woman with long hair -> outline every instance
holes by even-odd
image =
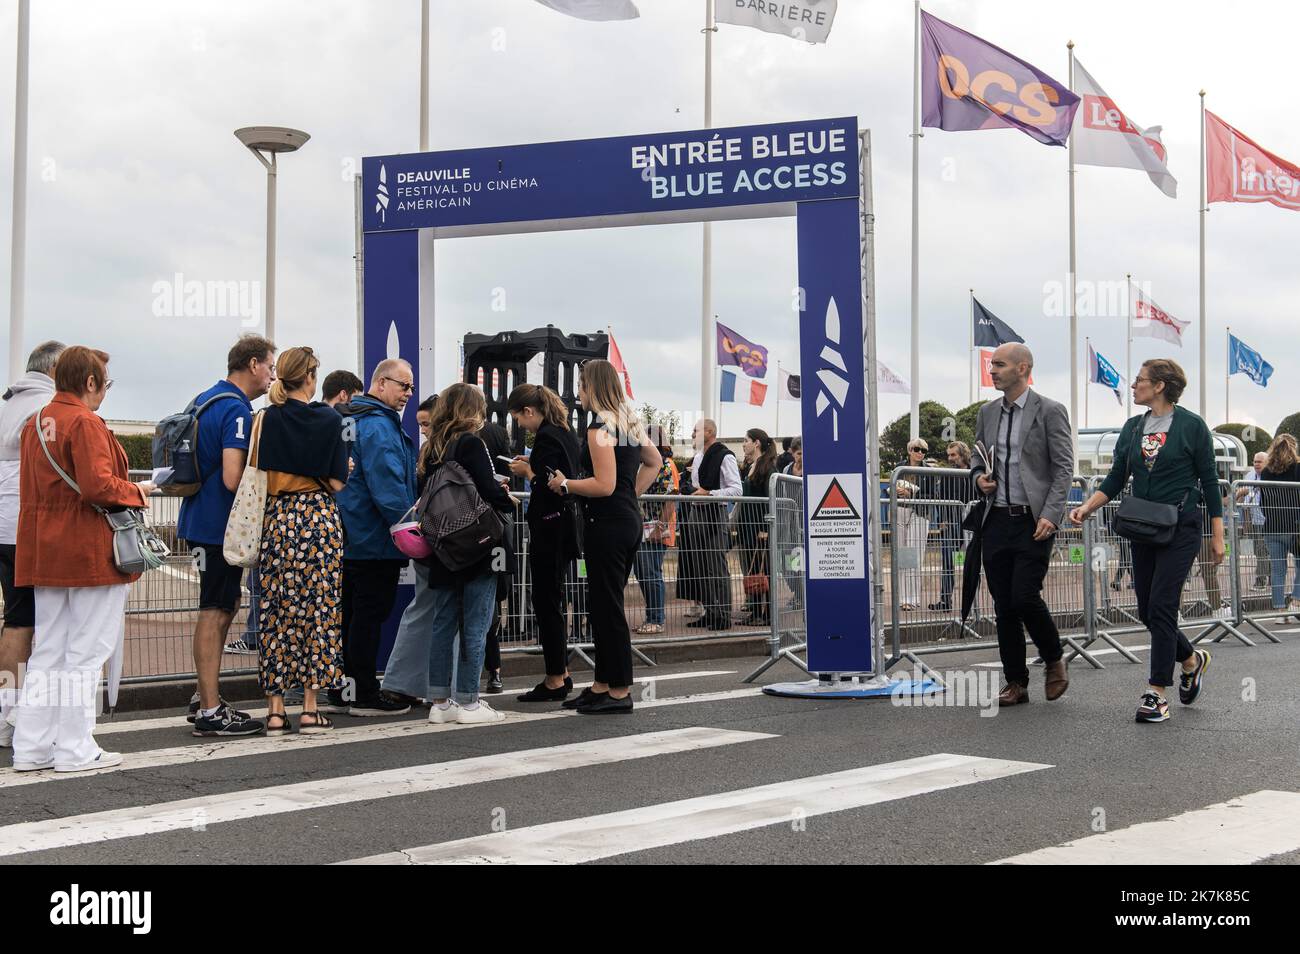
[[[634,708],[630,692],[633,677],[631,638],[624,610],[624,591],[643,530],[638,498],[650,486],[662,463],[659,451],[651,444],[633,408],[626,401],[622,378],[608,361],[594,358],[582,365],[577,398],[591,415],[579,465],[586,477],[572,479],[557,469],[546,483],[553,492],[581,497],[584,503],[584,552],[588,575],[588,616],[597,655],[594,683],[577,698],[562,704],[583,714],[629,713]]]
[[[748,617],[738,621],[739,625],[766,625],[770,619],[769,608],[770,577],[767,527],[765,522],[767,507],[762,503],[746,502],[739,505],[737,516],[741,557]],[[752,428],[747,431],[743,445],[744,463],[741,469],[743,496],[767,499],[769,477],[776,472],[777,449],[775,441],[761,428]]]
[[[1203,418],[1177,404],[1188,382],[1179,364],[1168,359],[1145,360],[1132,384],[1133,402],[1149,410],[1126,421],[1117,440],[1111,470],[1099,488],[1085,503],[1069,512],[1075,526],[1124,490],[1131,477],[1129,496],[1178,508],[1172,541],[1163,545],[1131,539],[1134,585],[1140,618],[1151,634],[1149,682],[1140,699],[1135,718],[1137,722],[1164,722],[1170,717],[1165,690],[1172,685],[1176,660],[1179,665],[1179,697],[1184,706],[1193,703],[1200,693],[1211,654],[1206,649],[1195,649],[1178,626],[1182,591],[1202,544],[1201,501],[1211,521],[1210,559],[1216,567],[1224,557],[1222,502],[1214,460],[1213,438]]]
[[[1298,559],[1291,596],[1285,595],[1288,560],[1297,530],[1297,508],[1300,504],[1300,493],[1295,486],[1261,487],[1260,502],[1264,517],[1263,531],[1269,555],[1272,608],[1276,610],[1287,608],[1300,601],[1300,559]],[[1300,460],[1298,456],[1296,438],[1289,434],[1278,434],[1270,445],[1266,462],[1260,476],[1261,481],[1292,483],[1300,482]]]
[[[546,670],[544,680],[517,699],[524,702],[563,702],[574,686],[569,671],[563,588],[568,568],[579,556],[576,517],[571,503],[548,487],[547,480],[556,470],[574,472],[580,451],[569,423],[569,412],[557,393],[546,387],[524,383],[515,388],[508,397],[507,409],[516,426],[534,435],[531,456],[517,456],[510,466],[511,474],[529,480],[531,491],[526,516],[528,528],[528,560],[533,614],[537,624]]]
[[[499,721],[505,716],[479,700],[479,678],[483,665],[487,636],[496,603],[497,583],[494,564],[497,553],[491,551],[475,564],[458,570],[450,570],[434,555],[429,562],[429,585],[434,594],[432,639],[429,674],[430,723],[481,723]],[[481,499],[508,519],[513,519],[514,501],[498,479],[484,441],[478,435],[488,413],[483,392],[472,385],[457,382],[440,393],[430,419],[428,439],[421,450],[417,471],[419,479],[431,479],[442,466],[454,461],[469,474]],[[452,687],[453,651],[459,634],[460,654]]]
[[[283,699],[287,690],[300,689],[304,695],[299,733],[323,733],[333,728],[333,722],[317,708],[317,693],[344,686],[342,651],[342,557],[344,544],[342,518],[333,496],[345,487],[349,472],[349,454],[339,414],[330,405],[315,400],[319,362],[309,347],[293,347],[281,352],[276,361],[276,377],[269,390],[270,405],[256,420],[249,464],[267,473],[267,494],[258,564],[262,614],[259,632],[259,683],[268,703],[267,735],[285,735],[292,730]]]

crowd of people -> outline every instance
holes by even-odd
[[[691,466],[680,472],[663,428],[643,426],[610,362],[594,359],[582,365],[576,395],[587,426],[575,435],[570,407],[548,387],[522,383],[506,404],[517,436],[528,435],[528,453],[513,453],[509,432],[489,419],[483,391],[459,382],[419,403],[419,442],[403,429],[402,415],[415,389],[412,368],[400,358],[380,361],[367,383],[345,370],[324,376],[313,350],[246,334],[229,350],[225,376],[193,400],[195,485],[183,496],[177,527],[198,568],[199,607],[192,643],[197,685],[188,716],[195,737],[234,737],[295,732],[287,704],[301,703],[296,732],[328,733],[337,714],[361,718],[402,714],[423,702],[433,723],[493,723],[504,716],[480,697],[480,674],[499,692],[501,604],[516,562],[518,510],[527,529],[528,594],[546,673],[519,701],[553,703],[591,715],[632,711],[633,651],[623,593],[634,572],[646,607],[637,635],[662,634],[667,593],[663,570],[666,550],[677,548],[676,597],[696,605],[690,627],[712,630],[768,623],[774,579],[784,579],[796,609],[804,598],[800,568],[771,566],[767,513],[746,498],[767,498],[774,473],[803,477],[802,442],[777,443],[761,428],[746,431],[741,461],[719,438],[713,420],[695,424]],[[1179,629],[1180,595],[1196,560],[1215,567],[1224,557],[1223,507],[1208,426],[1178,404],[1187,378],[1173,360],[1147,360],[1132,385],[1135,403],[1148,409],[1123,425],[1110,472],[1095,494],[1073,509],[1066,506],[1075,464],[1066,410],[1028,387],[1033,354],[1014,343],[996,350],[989,371],[1003,398],[981,407],[975,429],[980,455],[958,440],[945,448],[954,472],[899,482],[899,497],[937,505],[898,508],[902,551],[923,547],[932,522],[940,527],[942,586],[932,609],[951,609],[963,529],[979,531],[1005,680],[1000,706],[1029,702],[1025,633],[1045,664],[1045,696],[1056,700],[1070,685],[1060,637],[1041,592],[1055,535],[1067,518],[1076,525],[1129,487],[1113,523],[1129,547],[1139,615],[1152,637],[1150,678],[1137,707],[1138,722],[1168,719],[1166,691],[1177,677],[1185,705],[1198,696],[1211,658]],[[105,352],[51,341],[38,347],[0,405],[0,573],[5,609],[0,672],[27,672],[23,685],[0,691],[0,743],[13,745],[15,769],[73,772],[119,764],[123,756],[102,750],[91,736],[100,670],[123,641],[126,591],[139,574],[118,568],[108,513],[146,507],[155,484],[130,479],[125,452],[97,413],[113,384]],[[1300,578],[1286,596],[1287,555],[1294,552],[1300,459],[1294,437],[1283,433],[1255,462],[1257,484],[1241,488],[1237,502],[1277,610],[1300,602]],[[498,544],[457,561],[435,548],[414,560],[397,544],[396,527],[422,523],[436,495],[455,484]],[[268,707],[265,720],[235,708],[220,696],[220,662],[242,597],[246,567],[259,594],[258,679]],[[594,682],[576,696],[570,668],[566,589],[578,560],[585,566],[586,618],[595,654]],[[416,583],[380,677],[380,638],[409,563]],[[231,557],[246,486],[256,489],[256,547],[249,561]],[[1171,514],[1160,540],[1124,534],[1133,509]],[[919,608],[919,563],[901,573],[902,609]],[[734,538],[743,582],[744,617],[736,617],[728,555]],[[908,445],[910,464],[923,463],[929,445],[918,439]],[[509,491],[511,478],[527,481],[527,502]]]

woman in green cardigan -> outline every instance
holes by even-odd
[[[1099,489],[1086,502],[1071,511],[1070,518],[1076,526],[1122,491],[1132,477],[1131,495],[1147,500],[1181,507],[1174,540],[1165,547],[1132,541],[1133,575],[1140,618],[1151,634],[1150,679],[1136,713],[1137,722],[1164,722],[1170,717],[1164,691],[1172,684],[1174,661],[1181,663],[1179,694],[1182,704],[1191,704],[1199,694],[1210,657],[1208,650],[1194,649],[1177,625],[1182,589],[1201,547],[1202,522],[1198,504],[1203,500],[1211,522],[1210,555],[1216,567],[1224,558],[1224,524],[1211,434],[1203,418],[1176,405],[1188,382],[1182,368],[1170,359],[1154,359],[1144,362],[1132,385],[1134,403],[1148,407],[1148,411],[1125,422],[1116,443],[1112,468]]]

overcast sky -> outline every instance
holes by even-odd
[[[418,144],[419,0],[148,2],[32,0],[26,347],[50,336],[112,351],[115,384],[105,417],[158,419],[224,374],[224,354],[242,326],[239,317],[158,316],[155,283],[173,280],[260,283],[264,269],[265,175],[231,133],[245,124],[289,125],[311,133],[311,142],[283,162],[279,188],[277,342],[315,346],[327,370],[356,364],[352,177],[361,156],[414,151]],[[1132,120],[1161,126],[1179,196],[1171,201],[1137,171],[1081,167],[1077,175],[1080,282],[1145,281],[1161,307],[1192,324],[1182,351],[1147,338],[1134,342],[1134,361],[1170,353],[1189,370],[1189,406],[1196,407],[1198,88],[1208,89],[1207,106],[1275,154],[1300,162],[1300,130],[1289,91],[1293,60],[1290,4],[1258,2],[1234,17],[1223,3],[1042,2],[930,0],[925,9],[1015,53],[1063,81],[1067,73],[1067,44]],[[582,23],[527,0],[433,0],[431,146],[435,149],[644,133],[703,126],[703,0],[639,0],[639,21]],[[968,403],[968,290],[1022,334],[1037,354],[1037,389],[1068,403],[1068,326],[1045,312],[1045,284],[1064,282],[1068,262],[1066,153],[1009,130],[960,133],[930,129],[922,142],[922,395],[956,408]],[[456,375],[456,343],[463,334],[558,325],[569,332],[614,327],[639,400],[692,415],[699,398],[700,225],[668,226],[445,241],[438,251],[439,388]],[[902,0],[843,0],[828,45],[816,46],[725,24],[715,37],[714,124],[721,126],[851,115],[872,130],[875,153],[879,355],[895,372],[908,376],[912,3]],[[1232,381],[1232,418],[1271,428],[1299,405],[1296,369],[1300,216],[1271,206],[1216,204],[1208,215],[1209,420],[1217,425],[1224,415],[1225,324],[1277,369],[1266,391],[1239,374]],[[793,218],[715,224],[714,308],[722,321],[772,351],[772,364],[797,365],[797,337],[789,304],[796,273]],[[4,233],[10,224],[16,3],[0,9],[0,121]],[[1080,332],[1124,372],[1124,319],[1082,318]],[[721,430],[775,425],[774,396],[761,411],[727,405]],[[1090,387],[1090,424],[1118,424],[1124,415],[1107,389]],[[908,410],[906,396],[881,395],[885,422]],[[798,406],[783,405],[781,431],[793,431]],[[492,310],[496,288],[506,289],[506,311]]]

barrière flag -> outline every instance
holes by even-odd
[[[1183,331],[1190,325],[1190,321],[1182,321],[1166,312],[1148,298],[1135,286],[1131,328],[1133,336],[1153,337],[1181,347]]]
[[[811,43],[826,43],[837,9],[837,0],[748,0],[715,0],[715,18],[717,22],[752,27],[766,32],[784,35]]]
[[[1234,335],[1229,334],[1229,365],[1228,374],[1244,373],[1262,387],[1267,387],[1268,380],[1274,370],[1272,365],[1262,358],[1261,354],[1248,346]]]
[[[1072,134],[1076,164],[1144,169],[1153,183],[1171,198],[1176,197],[1177,184],[1166,165],[1166,151],[1160,139],[1161,126],[1156,126],[1145,129],[1136,125],[1116,104],[1076,58],[1075,92],[1081,95],[1082,102],[1075,116]]]
[[[538,3],[569,16],[590,21],[610,21],[635,19],[639,17],[639,10],[631,0],[537,0]]]
[[[801,388],[800,375],[791,373],[781,368],[779,378],[779,400],[795,402],[801,402]]]
[[[1300,167],[1266,150],[1212,113],[1206,110],[1205,123],[1207,202],[1267,202],[1286,209],[1300,210]]]

